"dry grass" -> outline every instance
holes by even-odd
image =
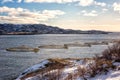
[[[120,62],[120,42],[119,42],[115,44],[104,51],[103,50],[102,56],[97,56],[91,59],[87,59],[87,58],[82,60],[86,61],[88,60],[92,60],[96,61],[94,62],[90,64],[89,63],[89,68],[87,69],[86,67],[86,69],[79,67],[78,66],[77,73],[76,72],[74,76],[78,76],[78,74],[80,78],[81,77],[85,80],[87,80],[85,77],[86,74],[89,74],[90,77],[94,77],[98,74],[104,74],[102,73],[106,74],[109,70],[110,69],[114,69],[117,67],[113,65],[113,61],[115,61]]]
[[[110,68],[112,68],[113,64],[112,66],[112,61],[107,60],[103,59],[97,59],[96,58],[95,63],[89,64],[89,68],[88,72],[90,75],[90,77],[93,77],[97,75],[98,74],[107,73]]]
[[[86,62],[90,60],[92,60],[95,62],[89,63],[87,68],[82,67],[82,69],[79,65],[77,68],[78,69],[73,72],[68,74],[69,75],[65,78],[63,79],[66,80],[74,80],[79,77],[80,77],[84,80],[87,80],[86,75],[90,77],[94,77],[98,74],[104,74],[102,73],[106,74],[109,70],[109,69],[113,69],[117,67],[113,66],[113,61],[115,61],[120,62],[120,42],[117,43],[105,50],[102,54],[102,56],[97,56],[94,58],[86,58],[82,59],[76,58],[68,58],[62,59],[58,58],[52,59],[47,59],[52,63],[49,63],[45,65],[46,67],[42,69],[38,70],[28,74],[20,80],[25,80],[25,78],[33,76],[36,76],[37,74],[38,79],[41,80],[61,80],[59,79],[63,76],[61,76],[63,72],[63,69],[67,66],[69,66],[69,68],[72,63],[71,64],[70,60],[74,60],[78,61],[82,60]]]
[[[113,69],[117,67],[113,65],[113,61],[117,62],[115,61],[120,62],[120,41],[115,44],[104,51],[103,50],[102,56],[97,56],[94,58],[95,62],[95,63],[89,65],[90,70],[88,70],[88,74],[89,73],[91,77],[93,77],[98,74],[105,73],[107,73],[109,69]]]
[[[120,40],[119,42],[110,47],[103,52],[102,55],[103,58],[109,60],[114,60],[120,62]]]
[[[57,58],[53,58],[48,60],[51,61],[53,63],[59,63],[64,65],[68,65],[72,63],[66,59]]]
[[[23,78],[22,76],[21,80],[24,80],[29,77],[39,75],[37,76],[40,80],[44,80],[44,78],[48,78],[48,80],[54,80],[52,79],[56,80],[60,77],[62,70],[66,65],[70,64],[70,62],[67,62],[69,61],[62,59],[57,58],[53,59],[47,59],[51,62],[45,65],[45,68],[40,69],[33,72],[26,74]],[[55,72],[50,72],[53,71],[56,70]]]
[[[79,67],[77,69],[77,74],[75,74],[79,76],[77,77],[82,77],[84,79],[82,80],[87,80],[85,76],[87,73],[87,69]]]

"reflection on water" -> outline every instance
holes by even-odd
[[[107,48],[107,45],[95,45],[91,47],[71,47],[68,49],[39,49],[41,50],[37,53],[31,52],[9,52],[5,51],[6,48],[19,46],[24,45],[30,46],[32,47],[36,47],[42,45],[46,45],[55,44],[60,45],[62,44],[79,42],[79,43],[90,42],[99,41],[103,41],[115,39],[120,39],[120,34],[98,34],[100,35],[94,34],[89,34],[91,35],[85,34],[66,34],[46,34],[42,35],[4,35],[0,36],[0,73],[3,73],[0,76],[0,80],[6,80],[13,77],[17,76],[19,74],[25,69],[30,66],[40,62],[41,61],[48,58],[54,58],[58,57],[62,58],[75,57],[73,58],[93,57],[95,53],[96,54],[100,54],[103,50]]]

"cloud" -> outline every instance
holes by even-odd
[[[24,2],[31,3],[29,2],[41,3],[66,3],[71,2],[78,1],[80,0],[24,0]]]
[[[106,8],[101,9],[104,11],[108,11],[108,9]]]
[[[103,2],[98,2],[94,0],[24,0],[24,2],[29,3],[33,2],[36,3],[60,3],[58,4],[65,3],[73,3],[77,2],[79,6],[86,6],[95,5],[103,7],[105,7],[107,4]]]
[[[102,11],[104,13],[109,10],[107,8],[103,8]]]
[[[84,6],[88,6],[93,4],[94,0],[78,0],[80,1],[79,4],[79,5]]]
[[[2,3],[12,2],[16,2],[21,3],[23,1],[21,0],[15,0],[17,1],[11,0],[2,0]]]
[[[113,7],[114,11],[116,11],[120,13],[120,3],[115,3],[117,2],[113,3]]]
[[[12,0],[2,0],[2,3],[13,2],[15,1]]]
[[[106,7],[106,3],[102,2],[98,2],[94,0],[17,0],[18,3],[22,2],[22,1],[26,3],[56,3],[60,4],[67,3],[76,3],[80,6],[84,6],[82,7],[86,6],[95,5],[104,7],[105,5]],[[10,2],[11,1],[12,2],[14,0],[2,0],[5,2]]]
[[[84,16],[89,16],[93,17],[98,16],[97,12],[95,10],[89,11],[91,12],[86,12],[88,11],[84,10],[80,12],[82,13],[81,14]]]
[[[23,0],[28,3],[32,2],[37,3],[61,3],[70,1],[72,0],[65,0],[67,1],[61,0]]]
[[[105,7],[107,4],[103,2],[100,2],[94,1],[94,4],[98,6]]]
[[[17,23],[38,23],[48,21],[49,19],[53,19],[59,17],[57,16],[63,15],[66,13],[60,10],[45,10],[41,11],[33,12],[27,9],[19,8],[11,8],[4,6],[5,7],[0,7],[0,13],[4,14],[4,13],[7,15],[0,15],[0,20],[5,21],[3,22]]]
[[[16,1],[19,3],[20,3],[23,1],[21,0]]]
[[[95,0],[24,0],[24,2],[31,3],[31,2],[38,3],[70,3],[79,2],[77,3],[81,6],[87,6],[91,5],[94,1]]]

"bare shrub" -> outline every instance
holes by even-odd
[[[41,77],[38,79],[42,80],[46,79],[44,80],[59,80],[62,74],[62,69],[56,69],[58,70],[53,70],[46,72],[48,73],[43,73],[46,74],[42,76],[42,79]]]
[[[103,50],[102,57],[108,60],[114,60],[120,62],[120,42],[119,42],[115,44],[104,51]]]
[[[81,68],[80,65],[77,69],[77,73],[78,77],[81,77],[85,80],[87,80],[85,76],[87,71],[86,70],[85,68]]]
[[[93,63],[89,64],[89,68],[88,72],[90,75],[90,77],[93,77],[97,75],[98,74],[105,73],[105,75],[108,71],[108,69],[110,69],[113,65],[112,66],[112,61],[104,59],[97,59],[96,57],[95,62],[96,63]]]
[[[73,80],[73,74],[72,73],[68,73],[67,77],[63,80]]]

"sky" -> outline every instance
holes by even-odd
[[[21,24],[44,24],[53,26],[57,26],[61,28],[67,29],[82,30],[98,30],[111,31],[120,32],[120,0],[0,0],[0,23],[4,23]]]

